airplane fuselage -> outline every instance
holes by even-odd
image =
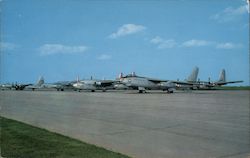
[[[96,82],[91,80],[83,80],[85,81],[80,81],[74,84],[73,85],[74,88],[81,90],[96,90],[97,89],[96,84]]]
[[[141,89],[146,88],[144,89],[155,90],[167,90],[171,89],[175,87],[175,84],[170,81],[162,82],[158,82],[158,83],[151,81],[147,78],[143,77],[130,77],[128,78],[123,78],[122,77],[121,82],[124,84],[129,87],[133,87],[132,88],[140,90]]]

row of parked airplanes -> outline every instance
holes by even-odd
[[[89,90],[93,92],[99,90],[105,91],[111,89],[123,90],[132,89],[136,89],[140,93],[146,92],[146,90],[161,90],[166,91],[169,93],[173,93],[177,89],[193,89],[191,90],[200,89],[209,89],[220,86],[232,83],[239,83],[244,81],[226,81],[226,74],[225,69],[222,70],[219,77],[219,80],[211,82],[210,79],[207,81],[203,81],[197,80],[199,69],[198,67],[194,67],[193,71],[188,77],[188,78],[183,81],[175,80],[165,80],[157,79],[146,77],[138,76],[134,73],[125,76],[121,73],[116,80],[97,80],[92,78],[88,80],[79,80],[79,78],[74,81],[65,81],[53,83],[49,84],[44,82],[44,78],[41,76],[36,84],[2,84],[0,89],[10,89],[21,90],[28,89],[32,90],[49,88],[50,89],[55,89],[59,91],[62,91],[66,89],[71,89],[80,91],[83,90]]]

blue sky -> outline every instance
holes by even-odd
[[[132,0],[128,1],[116,0],[101,1],[73,0],[0,0],[1,11],[1,83],[9,82],[34,83],[42,74],[47,82],[52,82],[66,80],[75,80],[78,75],[82,78],[98,78],[115,79],[121,71],[126,74],[134,71],[139,75],[163,79],[185,79],[191,72],[194,66],[199,66],[199,79],[207,81],[209,76],[213,80],[217,80],[221,69],[226,69],[227,80],[244,80],[244,83],[237,85],[249,85],[249,12],[246,0],[213,0],[209,1],[203,0]]]

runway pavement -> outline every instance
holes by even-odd
[[[133,157],[144,158],[164,158],[168,157],[173,158],[212,158],[250,157],[250,144],[249,95],[249,91],[220,91],[194,91],[188,92],[178,91],[173,94],[168,94],[158,91],[153,91],[152,93],[138,94],[134,91],[127,91],[97,92],[81,92],[31,91],[0,91],[1,116],[17,120],[53,131],[113,150]]]

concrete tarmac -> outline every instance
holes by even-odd
[[[1,116],[17,120],[56,132],[118,152],[126,154],[133,157],[144,158],[164,158],[168,157],[173,158],[223,158],[240,157],[245,158],[250,157],[250,118],[249,103],[250,95],[249,91],[192,91],[188,92],[178,91],[172,94],[168,94],[160,91],[154,91],[144,94],[139,94],[135,91],[82,92],[33,91],[0,91]]]

